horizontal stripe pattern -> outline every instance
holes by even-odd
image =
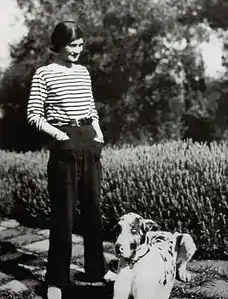
[[[61,122],[66,124],[73,120],[86,117],[91,117],[94,119],[98,119],[98,115],[95,104],[92,91],[90,75],[86,67],[80,65],[76,65],[71,69],[53,63],[48,65],[38,68],[33,76],[27,110],[27,116],[28,122],[39,130],[45,122],[54,123]]]

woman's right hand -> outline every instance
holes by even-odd
[[[55,139],[58,141],[62,141],[69,140],[70,139],[68,135],[66,133],[59,130],[59,132],[55,135]]]
[[[47,121],[42,123],[42,127],[41,130],[46,133],[53,137],[55,139],[53,140],[62,141],[68,140],[70,139],[68,135],[64,132],[54,126],[50,124]]]

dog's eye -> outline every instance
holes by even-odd
[[[137,234],[138,233],[137,229],[132,229],[131,232],[133,234]]]

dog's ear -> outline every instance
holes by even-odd
[[[160,227],[157,223],[150,219],[143,219],[143,229],[145,232],[152,231],[156,231],[160,229]]]
[[[196,246],[190,234],[184,233],[179,233],[177,232],[173,234],[176,241],[175,245],[175,249],[177,253],[177,264],[181,262],[189,260],[192,257],[196,250]]]

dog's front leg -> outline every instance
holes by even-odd
[[[194,254],[196,250],[196,246],[192,238],[189,234],[185,233],[186,234],[175,233],[176,238],[177,242],[176,241],[177,257],[177,262],[176,260],[177,269],[176,278],[181,281],[186,282],[190,281],[191,277],[190,273],[186,270],[186,268],[187,264]]]
[[[125,267],[120,269],[119,273],[117,275],[114,285],[114,292],[113,299],[128,299],[130,294],[131,294],[132,273],[132,271],[129,266],[125,266]]]

